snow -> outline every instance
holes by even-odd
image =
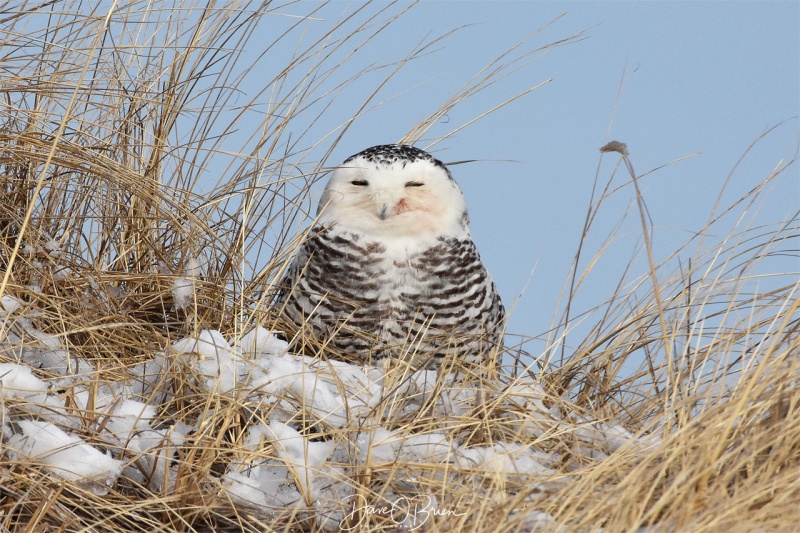
[[[250,330],[242,336],[239,340],[238,346],[243,353],[253,356],[268,355],[279,356],[287,352],[288,348],[288,342],[279,339],[268,330],[260,326]]]
[[[239,336],[228,337],[219,331],[207,329],[172,343],[162,352],[128,369],[130,378],[114,382],[98,382],[94,365],[71,355],[60,337],[41,332],[28,317],[34,310],[15,297],[5,295],[0,302],[0,317],[9,323],[0,339],[0,354],[17,362],[0,364],[0,411],[3,437],[9,456],[103,494],[122,476],[161,494],[170,494],[180,471],[176,459],[189,434],[205,430],[203,416],[192,425],[163,416],[163,409],[177,394],[168,375],[183,371],[208,409],[218,409],[222,398],[248,406],[252,415],[232,457],[216,480],[223,499],[264,512],[289,508],[316,518],[324,529],[337,530],[346,510],[341,504],[354,495],[353,474],[358,471],[403,468],[403,490],[420,491],[413,469],[440,465],[452,476],[514,476],[535,487],[571,454],[601,460],[616,451],[658,445],[656,437],[635,436],[615,420],[595,420],[571,411],[566,403],[553,402],[538,381],[527,374],[483,392],[453,376],[426,369],[400,378],[381,369],[290,354],[288,343],[260,325]],[[505,441],[472,443],[468,440],[474,428],[467,424],[459,434],[455,422],[482,405],[492,405],[492,416],[513,428]],[[411,430],[392,421],[424,409],[434,421],[427,430]],[[549,514],[530,512],[524,522],[539,525],[549,523]],[[331,429],[341,430],[346,440],[309,437]],[[190,287],[176,285],[173,292],[178,306],[181,291]],[[48,380],[43,370],[60,377]],[[559,435],[569,437],[565,446]]]
[[[282,500],[277,497],[273,491],[268,491],[261,485],[274,486],[270,481],[274,476],[254,470],[262,467],[254,467],[252,476],[234,471],[230,471],[225,474],[222,479],[222,486],[224,491],[231,500],[237,504],[257,508],[262,507],[266,508],[274,505],[276,499]],[[279,484],[281,477],[276,478],[276,484]],[[297,498],[301,497],[298,492]]]
[[[179,277],[174,280],[172,290],[174,305],[177,309],[184,309],[194,305],[195,285],[193,280],[183,277]]]
[[[21,307],[22,307],[22,303],[16,298],[8,295],[3,295],[5,296],[0,297],[0,317],[4,317],[13,313]]]
[[[255,452],[264,437],[272,444],[279,460],[256,460],[229,470],[223,477],[223,487],[228,496],[242,504],[254,507],[273,507],[277,501],[285,505],[302,505],[302,502],[318,500],[322,492],[327,477],[321,467],[330,456],[335,446],[334,442],[311,442],[291,426],[274,420],[269,425],[262,423],[251,428],[244,443]]]
[[[5,363],[0,365],[0,395],[6,398],[42,399],[48,388],[46,383],[33,375],[30,367],[16,364]]]
[[[266,394],[275,395],[280,394],[287,390],[291,385],[303,375],[304,367],[297,357],[289,354],[285,354],[281,356],[262,361],[258,365],[259,370],[253,382],[253,388],[261,390]]]
[[[80,438],[66,433],[51,423],[27,420],[21,420],[17,422],[22,434],[14,435],[7,440],[8,447],[15,451],[16,460],[33,460],[43,463],[48,470],[59,477],[74,481],[89,482],[87,488],[99,495],[106,494],[121,472],[122,461],[116,460],[87,444]]]
[[[194,306],[197,281],[202,275],[202,266],[197,258],[192,257],[187,262],[184,272],[184,276],[178,277],[173,281],[172,290],[173,301],[175,309],[186,309]]]
[[[527,513],[523,519],[523,523],[525,530],[530,531],[549,530],[548,526],[552,525],[553,519],[552,515],[536,510]]]
[[[412,462],[443,462],[448,460],[453,450],[453,445],[444,434],[438,433],[428,433],[430,434],[413,435],[406,437],[397,443],[397,459]]]
[[[543,474],[548,475],[555,474],[555,470],[545,467],[542,463],[552,463],[552,457],[547,454],[532,451],[520,445],[504,443],[498,443],[491,447],[462,448],[457,451],[455,465],[459,468],[480,470],[492,473],[519,474]]]
[[[73,399],[77,408],[91,415],[93,419],[102,420],[106,430],[119,442],[124,443],[133,438],[142,438],[134,435],[141,431],[150,430],[150,423],[156,416],[156,407],[139,401],[120,397],[116,397],[109,391],[102,391],[98,394],[92,394],[87,390],[81,390],[73,395]]]
[[[369,432],[364,432],[359,435],[357,442],[359,453],[360,464],[373,463],[390,463],[395,461],[397,457],[397,451],[399,444],[399,437],[392,432],[382,427],[378,427]]]
[[[177,467],[170,465],[177,453],[178,449],[185,441],[185,433],[192,428],[177,425],[170,430],[163,430],[141,429],[136,431],[122,448],[136,459],[135,466],[129,466],[125,471],[126,476],[141,484],[146,484],[149,489],[155,492],[164,492],[171,493],[174,489],[175,480],[177,476]]]
[[[0,362],[0,404],[3,416],[2,432],[11,454],[18,460],[34,460],[55,475],[78,483],[98,494],[106,494],[122,472],[123,460],[114,458],[62,429],[94,431],[109,451],[121,457],[130,452],[138,454],[137,466],[128,466],[124,471],[128,477],[140,482],[149,480],[148,485],[152,490],[160,490],[166,474],[166,465],[172,460],[190,428],[178,424],[168,429],[152,430],[151,425],[157,414],[157,406],[129,397],[136,387],[120,383],[103,384],[89,389],[74,382],[82,376],[92,375],[95,367],[82,359],[70,357],[58,337],[38,331],[25,317],[17,317],[13,325],[23,336],[8,329],[0,342],[0,353],[15,354],[22,364]],[[38,367],[65,377],[48,383],[33,373]],[[71,386],[68,409],[64,397],[55,393],[52,389]]]
[[[4,354],[21,363],[25,363],[31,367],[40,369],[64,376],[73,376],[91,372],[95,369],[89,362],[69,355],[68,351],[63,348],[61,340],[58,336],[43,332],[34,327],[30,319],[17,313],[13,314],[0,312],[0,319],[4,320],[3,336],[0,340],[0,355]],[[4,305],[8,305],[17,312],[22,306],[20,301],[12,297],[5,296]],[[25,309],[28,316],[35,316],[39,313],[34,309]]]
[[[207,390],[225,393],[232,391],[243,378],[239,373],[246,370],[240,362],[240,357],[236,354],[222,334],[215,330],[202,330],[197,338],[187,337],[173,344],[173,350],[180,354],[195,354],[198,358],[194,366],[198,373],[206,378],[204,384]]]
[[[65,280],[69,279],[69,277],[73,275],[73,269],[68,266],[58,266],[53,269],[52,274],[53,280]]]
[[[44,245],[44,249],[49,255],[53,257],[57,257],[61,256],[63,252],[61,251],[59,242],[51,237]]]
[[[542,400],[547,396],[542,386],[534,381],[533,377],[526,374],[515,380],[505,389],[504,393],[508,400],[529,411],[537,411],[543,413],[549,413]]]
[[[267,428],[266,433],[276,450],[279,457],[289,469],[300,491],[307,501],[315,501],[319,496],[320,489],[317,480],[317,475],[321,468],[332,452],[335,445],[334,441],[322,442],[310,442],[297,431],[286,424],[279,422],[272,422]]]

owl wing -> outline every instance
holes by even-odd
[[[438,331],[451,336],[450,342],[456,342],[459,346],[459,354],[474,360],[481,359],[483,354],[493,347],[501,345],[505,313],[503,305],[495,285],[481,260],[474,242],[468,238],[443,238],[438,245],[427,250],[414,260],[412,265],[416,274],[415,285],[418,289],[405,295],[408,309],[417,309],[417,318],[412,326],[412,336],[417,339],[423,328],[427,328],[428,335]],[[420,324],[420,318],[424,319],[424,324]]]
[[[299,328],[304,326],[310,327],[316,337],[321,340],[332,337],[344,324],[355,321],[359,309],[375,307],[369,298],[374,300],[378,282],[370,277],[370,250],[359,246],[357,240],[330,230],[318,227],[313,229],[311,235],[301,247],[281,283],[281,289],[275,301],[275,308]],[[365,330],[377,330],[380,317],[374,316],[370,319],[376,324],[365,324],[362,316],[359,327]],[[357,348],[366,349],[372,343],[364,343]]]

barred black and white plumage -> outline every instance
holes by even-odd
[[[404,145],[384,145],[370,148],[347,159],[332,175],[321,201],[317,227],[313,228],[291,265],[276,303],[283,315],[300,328],[304,325],[320,340],[330,342],[340,353],[372,362],[389,357],[435,362],[450,353],[472,363],[484,362],[501,342],[505,308],[469,234],[469,221],[463,194],[444,164],[422,150]]]

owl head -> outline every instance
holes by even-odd
[[[322,196],[319,207],[319,222],[324,225],[332,225],[371,237],[406,237],[410,238],[464,236],[469,234],[469,222],[463,193],[444,164],[423,150],[406,145],[379,145],[365,150],[348,158],[333,173]]]

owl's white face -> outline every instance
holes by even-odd
[[[321,198],[319,222],[325,225],[333,224],[338,228],[362,234],[369,238],[398,237],[419,238],[449,236],[469,236],[466,205],[462,192],[443,164],[422,150],[402,145],[384,145],[370,148],[346,160],[332,175]]]

